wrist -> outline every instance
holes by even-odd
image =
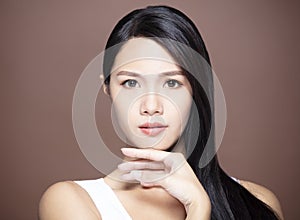
[[[200,220],[198,219],[205,220],[210,220],[211,210],[211,204],[209,198],[204,202],[203,200],[201,201],[196,201],[191,203],[185,207],[187,216],[186,215],[186,220]]]

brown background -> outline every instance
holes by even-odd
[[[53,1],[47,0],[1,0],[0,5],[1,42],[0,46],[1,82],[0,88],[1,100],[1,184],[0,214],[1,219],[36,219],[38,202],[44,190],[52,183],[66,179],[93,178],[101,175],[82,155],[73,133],[71,113],[73,92],[77,81],[84,68],[96,55],[102,51],[106,40],[115,23],[125,14],[135,8],[151,4],[161,3],[174,6],[183,11],[196,23],[203,35],[210,53],[214,68],[222,84],[227,102],[228,114],[227,128],[219,154],[221,164],[230,175],[240,178],[254,181],[270,188],[280,199],[286,219],[300,219],[299,174],[300,139],[298,134],[300,130],[299,75],[299,4],[295,1],[259,1],[152,1],[128,0],[124,1],[68,0]]]

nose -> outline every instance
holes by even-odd
[[[162,105],[160,97],[156,94],[150,94],[145,96],[144,96],[141,103],[140,110],[140,114],[143,115],[151,115],[149,116],[155,115],[159,115],[163,114],[163,105]]]

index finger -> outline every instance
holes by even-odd
[[[156,161],[163,161],[170,153],[171,152],[167,152],[153,149],[145,149],[127,148],[121,148],[122,153],[127,156],[132,157],[139,158]]]

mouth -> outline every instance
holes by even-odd
[[[141,125],[140,124],[139,128],[143,133],[149,136],[156,136],[165,130],[168,126],[166,125],[164,125],[160,123],[146,123]]]

